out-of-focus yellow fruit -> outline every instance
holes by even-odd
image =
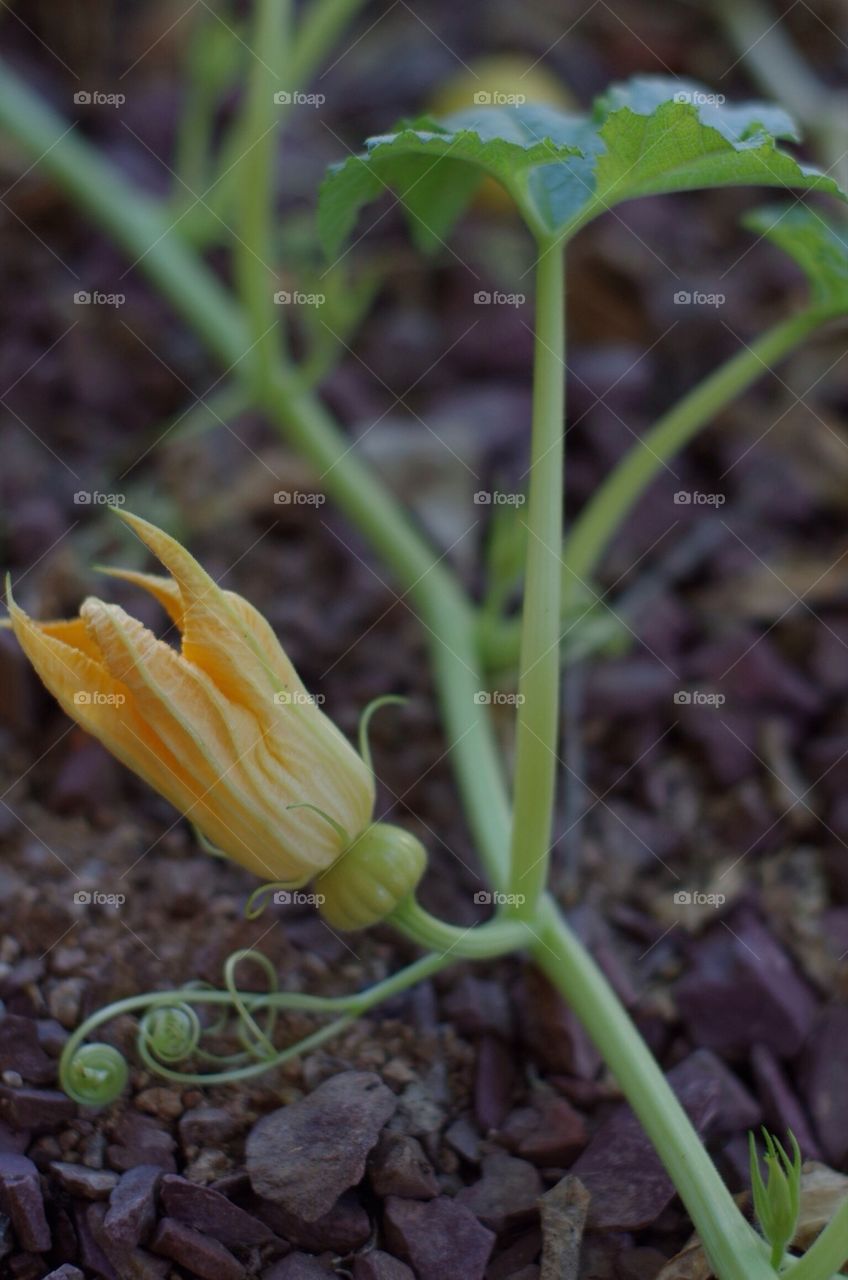
[[[486,56],[476,60],[440,85],[426,107],[427,112],[438,118],[487,106],[511,107],[525,103],[545,104],[569,112],[578,110],[578,104],[566,85],[541,63],[534,64],[531,55],[502,54]],[[515,207],[509,195],[494,179],[486,178],[474,200],[477,208],[500,214],[514,212]]]

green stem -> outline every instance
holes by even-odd
[[[838,1280],[838,1274],[848,1258],[848,1198],[839,1207],[833,1217],[803,1256],[782,1272],[782,1280],[829,1280],[831,1276]]]
[[[296,36],[293,64],[295,84],[299,87],[308,83],[325,58],[327,52],[336,42],[340,34],[350,23],[352,19],[364,6],[364,0],[313,0],[307,5]]]
[[[749,346],[744,347],[689,392],[633,445],[593,494],[574,523],[563,550],[563,596],[565,620],[575,602],[575,593],[594,576],[602,557],[627,514],[670,459],[678,453],[735,398],[829,318],[820,309],[809,308],[766,331]],[[510,620],[484,638],[486,660],[495,668],[514,664],[518,650],[519,627]]]
[[[564,254],[561,247],[546,253],[541,243],[536,275],[536,306],[531,460],[526,524],[528,533],[519,669],[514,806],[511,853],[510,890],[520,900],[512,909],[521,916],[532,917],[547,877],[556,778],[559,719],[561,550],[562,545],[565,384]]]
[[[776,1280],[763,1242],[742,1216],[659,1066],[595,962],[573,934],[550,899],[544,899],[538,917],[538,941],[532,949],[533,958],[574,1010],[609,1066],[663,1162],[694,1223],[716,1275],[723,1280]]]
[[[429,913],[410,896],[399,904],[387,921],[411,940],[428,949],[446,956],[452,954],[455,958],[488,959],[526,947],[532,936],[522,921],[495,918],[484,924],[468,927],[452,926]]]
[[[509,812],[503,776],[490,718],[474,697],[484,687],[477,648],[476,615],[454,575],[407,519],[401,506],[356,455],[320,400],[302,387],[297,377],[278,369],[272,388],[257,386],[255,367],[246,357],[251,344],[250,331],[239,306],[197,256],[172,232],[158,205],[132,187],[82,139],[67,131],[63,121],[9,69],[0,63],[0,125],[57,180],[65,191],[137,261],[151,280],[226,367],[246,385],[254,403],[266,410],[277,427],[315,468],[328,495],[380,553],[398,583],[419,611],[427,632],[451,757],[478,850],[494,885],[503,887],[507,877]]]
[[[268,388],[281,353],[280,335],[282,330],[273,300],[276,282],[274,232],[276,167],[274,163],[280,112],[273,94],[288,84],[291,59],[292,27],[292,0],[257,0],[254,12],[253,44],[256,56],[251,58],[244,114],[237,127],[246,145],[236,168],[238,232],[233,241],[234,280],[247,315],[254,345],[258,384]]]

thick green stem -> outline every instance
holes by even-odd
[[[514,805],[511,853],[510,890],[519,899],[511,910],[531,918],[546,884],[556,780],[559,719],[561,550],[563,518],[564,404],[565,373],[564,258],[562,247],[545,253],[542,244],[536,274],[536,307],[531,461],[526,522],[528,534],[519,667]]]
[[[574,1010],[606,1061],[662,1160],[695,1225],[716,1275],[723,1280],[775,1280],[765,1245],[742,1216],[663,1073],[599,968],[563,920],[552,901],[544,900],[538,918],[538,941],[532,949],[533,958]]]
[[[250,360],[251,334],[240,307],[195,254],[172,232],[159,206],[130,185],[82,139],[67,131],[63,121],[8,68],[0,64],[0,123],[93,219],[120,243],[220,361],[245,383],[253,402],[266,410],[276,426],[316,469],[326,492],[378,551],[424,621],[451,754],[476,845],[492,881],[500,888],[505,886],[508,863],[509,810],[500,760],[487,710],[475,702],[475,695],[484,687],[477,652],[476,615],[454,575],[407,519],[400,505],[358,457],[319,399],[304,389],[297,378],[278,368],[272,388],[259,386]]]
[[[666,413],[630,449],[594,493],[574,523],[563,550],[563,600],[566,622],[575,602],[575,594],[593,577],[602,557],[627,514],[670,459],[676,455],[735,398],[829,318],[821,310],[810,308],[774,326],[715,370]],[[509,621],[483,638],[487,661],[496,668],[514,664],[518,653],[519,625]]]
[[[782,1273],[782,1280],[828,1280],[832,1277],[838,1280],[838,1274],[848,1259],[848,1198],[840,1206],[832,1218],[801,1259],[797,1260]]]
[[[239,130],[247,145],[236,167],[237,187],[238,233],[233,240],[233,257],[236,286],[247,315],[254,346],[250,359],[256,361],[258,385],[269,387],[281,353],[280,334],[282,330],[273,300],[276,286],[274,229],[276,167],[274,162],[280,113],[274,94],[287,88],[290,77],[292,33],[292,0],[256,0],[252,38],[255,54],[250,63],[247,94]]]

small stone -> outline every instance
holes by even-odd
[[[591,1080],[597,1075],[601,1064],[601,1058],[573,1012],[545,976],[535,969],[527,969],[515,998],[515,1005],[518,1010],[524,1039],[531,1052],[547,1072]]]
[[[170,1218],[163,1218],[159,1223],[150,1246],[154,1252],[177,1263],[202,1280],[244,1280],[246,1272],[240,1262],[220,1243]]]
[[[54,1090],[41,1090],[32,1088],[12,1089],[0,1086],[0,1114],[13,1129],[30,1131],[34,1133],[46,1133],[59,1129],[76,1114],[76,1104],[64,1093]]]
[[[353,1268],[353,1280],[415,1280],[414,1274],[406,1264],[391,1255],[379,1249],[375,1249],[356,1257]]]
[[[598,1231],[627,1231],[640,1229],[651,1224],[674,1198],[674,1188],[640,1123],[628,1105],[622,1104],[597,1130],[588,1146],[572,1166],[571,1173],[579,1179],[591,1196],[588,1219],[589,1228]],[[703,1076],[693,1077],[684,1060],[666,1076],[700,1136],[717,1112],[720,1089],[715,1079]]]
[[[390,1197],[385,1203],[384,1223],[387,1242],[392,1251],[407,1260],[419,1277],[437,1277],[441,1280],[483,1280],[496,1238],[466,1207],[445,1196],[429,1201],[419,1201]]]
[[[192,1183],[177,1175],[166,1175],[161,1182],[161,1196],[165,1214],[228,1245],[258,1245],[273,1240],[273,1233],[266,1224],[234,1204],[218,1191]]]
[[[81,977],[70,977],[56,982],[49,992],[47,1002],[50,1013],[65,1029],[70,1030],[79,1024],[82,999],[86,989],[86,980]]]
[[[480,1135],[469,1118],[465,1117],[460,1117],[449,1126],[445,1133],[445,1141],[452,1150],[464,1160],[472,1164],[480,1164]]]
[[[533,1220],[538,1215],[538,1201],[544,1189],[540,1175],[535,1167],[528,1162],[498,1151],[484,1158],[481,1178],[478,1182],[461,1190],[455,1197],[455,1202],[469,1208],[483,1224],[498,1234]]]
[[[355,1192],[350,1191],[343,1194],[329,1212],[318,1219],[309,1221],[286,1210],[281,1206],[268,1201],[257,1201],[256,1213],[277,1235],[290,1243],[293,1247],[315,1253],[328,1251],[344,1257],[364,1245],[372,1234],[371,1222],[367,1213],[360,1203]]]
[[[57,1269],[53,1270],[43,1278],[45,1280],[85,1280],[83,1273],[76,1267],[70,1264],[64,1264]]]
[[[176,1141],[159,1120],[128,1110],[121,1117],[115,1128],[116,1144],[110,1146],[107,1153],[112,1167],[122,1172],[140,1165],[157,1165],[167,1172],[176,1172],[176,1164],[173,1153],[176,1148]]]
[[[24,1249],[39,1253],[49,1250],[51,1245],[51,1234],[46,1218],[40,1181],[35,1164],[25,1156],[2,1152],[0,1156],[0,1188],[4,1205],[9,1215],[18,1241]]]
[[[804,1053],[801,1071],[802,1089],[822,1148],[831,1164],[842,1169],[848,1160],[848,1093],[845,1088],[845,1054],[848,1041],[848,1006],[833,1004],[821,1012]]]
[[[481,979],[470,973],[464,973],[456,982],[443,1002],[444,1013],[463,1036],[477,1036],[485,1034],[494,1034],[505,1040],[511,1039],[513,1031],[512,1009],[507,992],[502,985],[492,980]]]
[[[333,1271],[311,1255],[300,1253],[293,1253],[278,1261],[262,1273],[262,1280],[327,1280],[334,1275]]]
[[[175,1090],[160,1086],[156,1086],[142,1091],[135,1097],[134,1104],[139,1110],[166,1120],[175,1120],[183,1114],[183,1105],[180,1093]]]
[[[46,1053],[39,1042],[37,1023],[32,1019],[7,1013],[0,1022],[0,1070],[6,1083],[6,1073],[13,1072],[19,1075],[18,1085],[24,1081],[36,1085],[52,1083],[56,1077],[56,1064]]]
[[[90,1206],[86,1216],[87,1225],[95,1242],[122,1280],[164,1280],[170,1268],[167,1262],[139,1248],[127,1249],[114,1239],[105,1223],[106,1209],[102,1203],[95,1203]]]
[[[513,1050],[505,1041],[494,1035],[483,1035],[478,1042],[474,1087],[475,1116],[483,1134],[499,1128],[509,1113],[515,1073],[514,1068],[515,1056]]]
[[[618,1280],[656,1280],[668,1260],[665,1256],[649,1246],[623,1250],[616,1260],[616,1273]]]
[[[370,1181],[375,1193],[382,1198],[392,1195],[417,1199],[431,1199],[439,1194],[440,1189],[434,1170],[417,1139],[408,1135],[396,1133],[384,1133],[370,1157],[368,1163]]]
[[[813,1135],[809,1121],[796,1094],[790,1085],[778,1060],[764,1045],[754,1046],[751,1057],[751,1064],[759,1095],[762,1100],[765,1122],[773,1132],[779,1135],[790,1129],[797,1140],[804,1160],[822,1161],[823,1157],[818,1143]]]
[[[329,1212],[339,1195],[362,1180],[367,1156],[396,1107],[396,1098],[375,1073],[347,1071],[331,1077],[306,1097],[263,1118],[253,1128],[247,1140],[246,1165],[255,1192],[311,1222]]]
[[[518,1109],[509,1116],[498,1137],[509,1150],[541,1167],[568,1166],[585,1146],[588,1138],[583,1116],[566,1099],[553,1095],[541,1095],[535,1099],[532,1106]]]
[[[568,1175],[544,1194],[540,1203],[540,1211],[542,1230],[542,1255],[541,1272],[542,1280],[556,1280],[560,1277],[573,1277],[584,1270],[578,1266],[583,1259],[583,1234],[590,1202],[590,1194],[577,1177]],[[588,1270],[586,1274],[595,1276],[599,1273]]]
[[[55,1161],[49,1167],[63,1189],[78,1198],[94,1201],[108,1199],[119,1180],[118,1175],[112,1171],[91,1169],[78,1164]]]
[[[130,1249],[145,1241],[156,1220],[156,1194],[159,1183],[163,1175],[160,1167],[140,1165],[123,1174],[111,1195],[104,1223],[111,1237],[126,1249]]]
[[[721,925],[702,938],[694,952],[694,968],[675,985],[674,994],[681,1016],[694,1042],[717,1053],[731,1054],[749,1052],[755,1044],[763,1044],[780,1057],[794,1056],[809,1033],[816,1010],[815,998],[778,943],[750,911],[734,919],[733,927]]]
[[[718,1104],[711,1128],[711,1133],[721,1136],[752,1129],[759,1125],[762,1119],[762,1109],[757,1101],[734,1073],[709,1049],[697,1049],[673,1069],[674,1088],[679,1092],[687,1088],[689,1084],[715,1082]]]
[[[184,1148],[191,1146],[216,1147],[230,1139],[239,1129],[237,1118],[228,1111],[222,1108],[200,1106],[184,1112],[178,1126],[181,1142]]]

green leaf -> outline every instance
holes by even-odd
[[[395,132],[368,141],[365,152],[333,168],[323,184],[319,205],[319,231],[327,253],[336,254],[352,232],[361,208],[390,189],[403,205],[418,245],[430,249],[442,243],[485,175],[497,180],[512,194],[532,231],[542,239],[567,235],[614,204],[638,196],[726,185],[813,187],[841,195],[836,182],[795,159],[778,146],[778,139],[796,139],[794,124],[781,108],[761,103],[728,105],[694,82],[658,77],[640,77],[606,91],[587,116],[570,115],[548,106],[480,107],[454,115],[440,123],[427,118],[402,124]]]
[[[838,225],[823,218],[815,209],[802,205],[790,206],[766,206],[747,215],[742,221],[748,228],[759,233],[792,257],[807,277],[815,305],[827,313],[842,314],[848,311],[848,227],[844,222]]]

